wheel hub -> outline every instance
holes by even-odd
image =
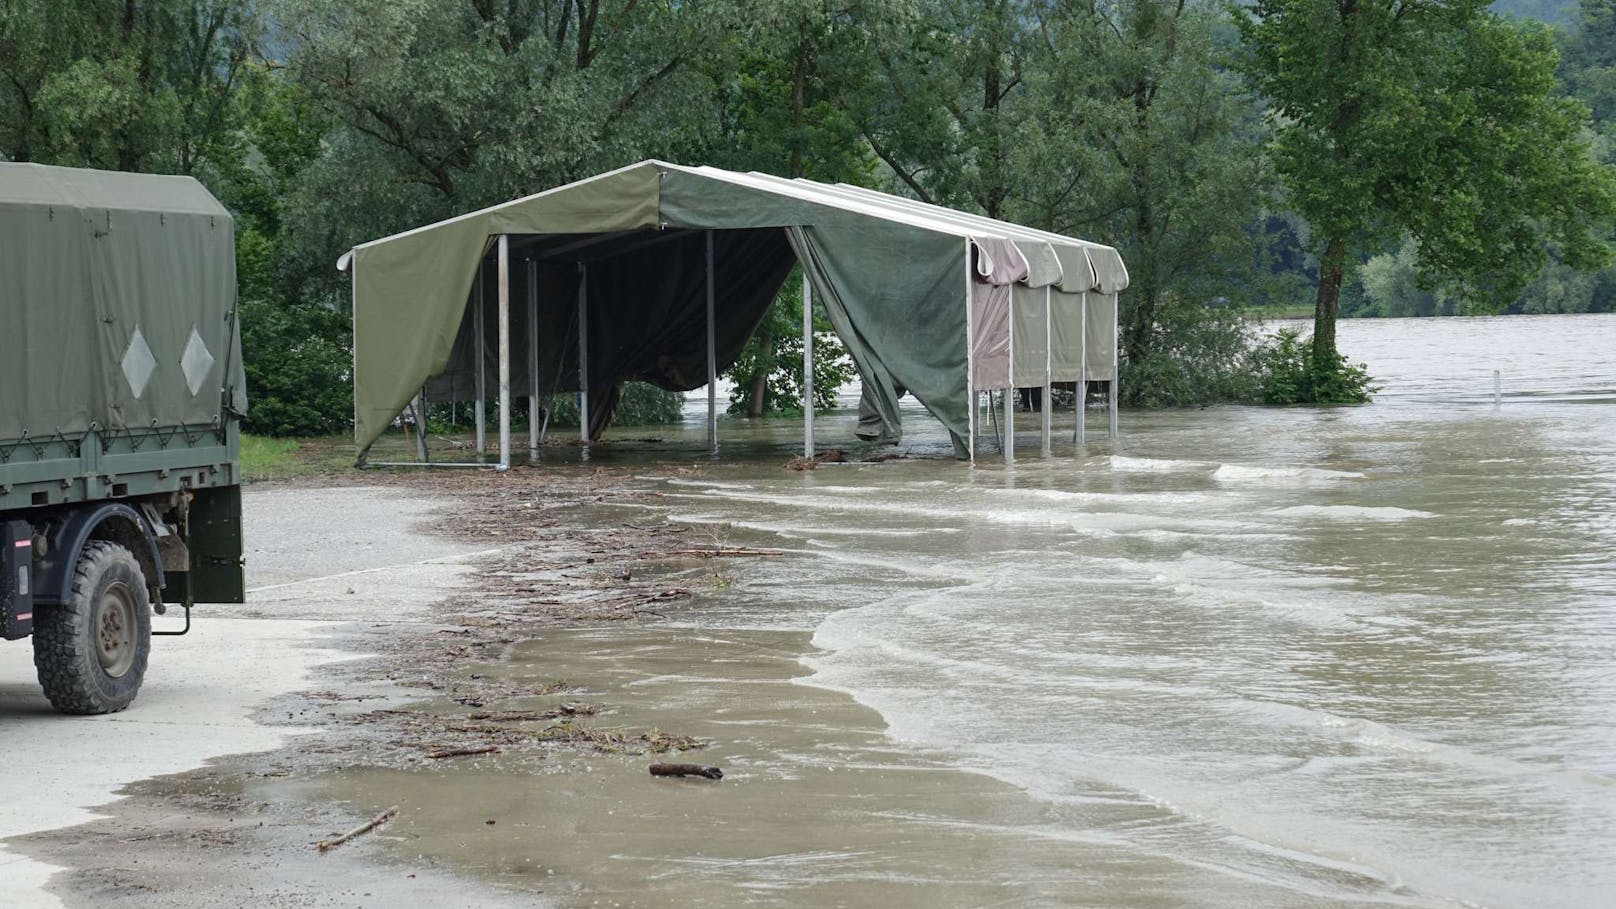
[[[137,625],[135,597],[124,583],[113,583],[105,590],[98,604],[98,613],[94,626],[97,631],[97,657],[103,671],[110,677],[120,677],[129,670],[134,660],[136,648],[135,638]]]

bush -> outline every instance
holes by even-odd
[[[1164,297],[1157,313],[1151,344],[1143,355],[1130,358],[1123,364],[1123,379],[1119,391],[1126,406],[1152,408],[1208,405],[1222,402],[1255,400],[1259,389],[1251,358],[1255,342],[1251,323],[1236,309],[1211,309],[1176,296]]]
[[[1275,405],[1298,404],[1344,404],[1367,403],[1376,389],[1363,364],[1352,364],[1338,353],[1333,363],[1316,363],[1310,338],[1293,329],[1282,329],[1269,341],[1258,346],[1251,354],[1250,361],[1259,384],[1261,402]]]
[[[247,432],[270,436],[323,435],[344,432],[351,427],[353,402],[351,364],[351,324],[344,314],[317,305],[281,304],[256,300],[243,300],[240,306],[242,345],[250,409],[243,426]]]
[[[681,393],[668,391],[650,384],[639,382],[624,382],[620,388],[620,399],[610,424],[614,426],[667,424],[681,422],[683,415],[684,398]],[[555,395],[551,403],[550,427],[579,427],[579,415],[576,394],[568,392]]]
[[[681,393],[668,391],[646,383],[627,382],[622,385],[620,400],[610,425],[614,426],[671,424],[683,419],[684,397]],[[433,401],[429,406],[430,432],[447,434],[462,430],[474,424],[475,406],[465,401],[457,408],[448,403]],[[579,425],[579,412],[576,393],[562,391],[540,405],[550,407],[549,428],[576,429]],[[524,400],[518,399],[513,408],[513,427],[526,432],[528,409]],[[497,402],[491,398],[486,404],[487,426],[497,426]]]

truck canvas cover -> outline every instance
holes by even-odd
[[[233,224],[230,213],[193,178],[68,169],[32,164],[0,163],[0,401],[0,443],[80,437],[93,429],[105,435],[220,425],[227,407],[240,415],[246,406],[236,306]]]

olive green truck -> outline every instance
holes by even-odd
[[[9,641],[32,637],[37,677],[53,706],[69,714],[119,711],[133,700],[144,677],[153,635],[188,632],[193,602],[241,602],[244,596],[239,475],[239,421],[246,408],[236,307],[233,223],[228,211],[194,179],[0,163],[0,636]],[[165,621],[172,629],[153,632],[152,616],[172,606],[185,614]]]

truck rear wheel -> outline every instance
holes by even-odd
[[[38,677],[48,699],[57,710],[70,714],[100,714],[121,711],[133,701],[143,680],[150,649],[151,612],[146,580],[137,559],[125,547],[106,541],[90,541],[80,555],[69,601],[59,606],[43,606],[35,611],[34,656]]]

